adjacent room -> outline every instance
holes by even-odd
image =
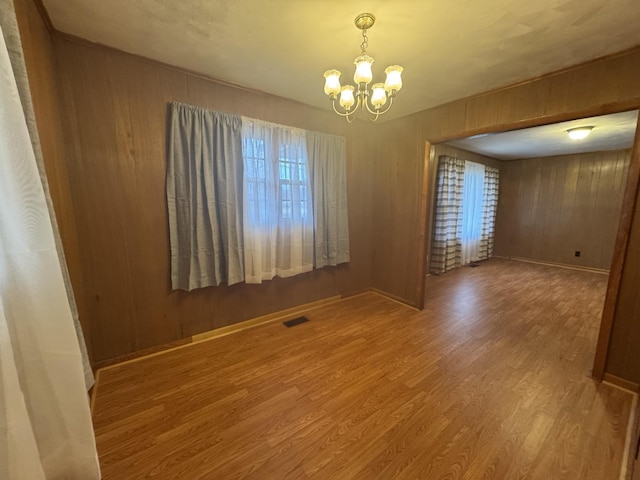
[[[0,0],[2,92],[0,123],[0,478],[5,479],[401,479],[640,479],[636,456],[640,434],[637,396],[640,389],[640,208],[640,149],[636,132],[640,99],[640,2],[481,2],[467,4],[397,1],[297,2],[30,0]]]
[[[427,220],[433,224],[427,270],[437,274],[495,256],[506,258],[575,267],[607,273],[611,264],[633,143],[637,125],[638,111],[631,111],[591,117],[512,131],[479,135],[434,146],[432,154],[434,164],[431,188],[435,195],[433,211]],[[479,170],[480,177],[476,187],[469,185],[469,170],[475,168],[470,175]],[[456,238],[469,239],[475,248],[462,244],[455,253]],[[464,162],[456,173],[448,164],[454,159]],[[570,136],[578,131],[587,133],[584,137],[576,140]]]

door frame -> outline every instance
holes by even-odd
[[[616,312],[621,281],[629,245],[629,238],[636,207],[636,202],[640,186],[640,111],[633,144],[620,217],[614,246],[607,287],[592,370],[592,377],[602,380],[605,374],[609,348]],[[418,275],[416,287],[416,308],[424,309],[425,294],[426,260],[430,247],[432,226],[427,223],[432,220],[432,209],[435,197],[435,192],[430,183],[433,166],[433,145],[475,135],[514,130],[563,122],[577,119],[640,109],[636,104],[613,107],[603,107],[580,112],[572,112],[546,117],[535,118],[524,121],[507,123],[481,129],[466,130],[453,136],[425,140],[424,162],[417,234],[420,247],[418,254]]]

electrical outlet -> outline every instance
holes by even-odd
[[[581,251],[575,251],[575,257],[580,257],[581,255]]]

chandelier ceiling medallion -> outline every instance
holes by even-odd
[[[358,87],[356,92],[354,86],[348,85],[341,86],[340,81],[341,72],[335,69],[329,70],[324,73],[325,82],[324,91],[331,99],[334,111],[339,115],[345,117],[348,122],[352,122],[359,109],[370,113],[374,117],[368,116],[372,121],[376,121],[380,115],[384,114],[390,109],[396,94],[402,87],[401,75],[404,68],[396,64],[385,68],[386,79],[384,83],[374,83],[369,90],[369,84],[372,80],[372,66],[374,59],[367,54],[368,41],[367,30],[375,24],[375,15],[368,13],[362,13],[355,18],[355,26],[362,31],[363,42],[360,47],[361,53],[354,61],[355,66],[354,81]],[[340,108],[336,108],[336,102],[340,104]],[[384,108],[388,100],[388,105]]]

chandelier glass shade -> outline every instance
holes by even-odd
[[[327,70],[324,74],[325,81],[324,92],[330,97],[334,111],[339,115],[345,117],[348,122],[352,122],[359,110],[366,111],[372,121],[376,121],[380,115],[384,114],[391,108],[395,95],[402,87],[402,77],[403,67],[396,65],[389,66],[385,69],[386,79],[384,83],[375,83],[369,87],[373,79],[372,65],[375,59],[367,54],[368,40],[366,32],[375,22],[375,17],[369,13],[364,13],[355,18],[355,26],[362,31],[363,41],[361,45],[361,54],[354,59],[355,71],[353,79],[358,89],[351,85],[341,85],[340,80],[341,72],[335,69]]]

